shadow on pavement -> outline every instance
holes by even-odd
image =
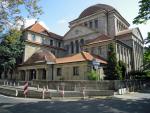
[[[149,113],[150,111],[150,99],[136,100],[130,100],[112,99],[103,99],[99,100],[95,100],[85,101],[87,100],[73,101],[66,102],[58,101],[47,101],[24,103],[15,104],[5,103],[1,103],[0,106],[0,113]]]

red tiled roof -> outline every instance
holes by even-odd
[[[110,37],[105,35],[101,35],[97,37],[97,38],[89,40],[87,40],[85,45],[89,45],[101,42],[108,41],[112,40],[113,38]]]
[[[64,57],[60,58],[56,58],[50,51],[46,50],[39,50],[39,51],[33,54],[27,61],[22,64],[23,65],[27,65],[41,63],[51,62],[55,64],[71,63],[74,62],[89,61],[93,61],[91,60],[97,59],[95,60],[103,64],[107,64],[107,61],[101,57],[99,56],[93,55],[87,52],[84,52],[78,53],[74,55]]]
[[[50,51],[46,50],[40,50],[38,51],[31,56],[27,61],[22,64],[26,64],[24,65],[28,64],[32,64],[36,63],[49,62],[47,61],[51,62],[55,62],[56,58]]]
[[[50,32],[40,24],[37,22],[36,23],[26,28],[25,30],[31,31],[37,33],[48,36],[51,38],[53,38],[57,39],[62,40],[62,36],[58,35],[54,33]]]
[[[99,57],[97,57],[87,52],[83,52],[73,55],[61,58],[57,58],[56,61],[57,64],[64,63],[78,62],[83,61],[93,61],[91,60],[95,59],[99,62],[105,64],[107,64],[107,61],[103,59],[102,59]]]

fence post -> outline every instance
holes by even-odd
[[[48,84],[46,87],[46,91],[50,90],[49,89]]]
[[[45,97],[45,85],[43,88],[42,95],[42,99],[46,98]]]
[[[20,86],[19,81],[17,85]]]
[[[57,92],[59,92],[59,84],[57,87]]]
[[[75,92],[77,89],[76,85],[75,83],[74,90]]]
[[[4,85],[5,87],[6,83],[4,80]]]
[[[39,90],[39,83],[37,86],[37,90]]]
[[[83,97],[84,100],[85,98],[85,88],[84,86],[82,91]]]

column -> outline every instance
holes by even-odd
[[[40,80],[39,77],[40,79],[39,74],[39,69],[36,69],[36,80]]]
[[[19,70],[18,74],[16,78],[18,79],[16,80],[21,80],[21,70]]]
[[[31,70],[25,70],[25,81],[29,81],[29,71]]]

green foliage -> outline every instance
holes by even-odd
[[[120,79],[123,80],[127,78],[125,78],[126,72],[126,64],[122,61],[118,61],[118,63],[120,70],[121,74]]]
[[[145,71],[149,71],[148,70],[150,71],[150,45],[149,47],[145,47],[144,60],[144,66],[143,66]]]
[[[5,73],[9,71],[12,72],[14,71],[17,64],[20,63],[20,60],[22,57],[24,49],[24,42],[21,38],[22,33],[20,32],[22,31],[12,30],[4,37],[4,38],[3,42],[0,45],[0,70],[1,72],[5,72]]]
[[[140,0],[139,3],[139,8],[140,6],[139,12],[137,17],[135,17],[133,23],[135,24],[139,24],[144,23],[150,19],[150,0]]]
[[[118,66],[116,55],[114,43],[113,45],[112,43],[108,45],[110,46],[107,48],[109,48],[108,55],[108,62],[107,71],[108,69],[107,75],[107,79],[113,80],[118,79],[120,79],[121,75],[121,73],[119,65]]]
[[[88,79],[91,80],[98,80],[98,75],[95,70],[93,70],[89,72],[88,75]]]
[[[35,17],[42,13],[41,7],[38,6],[38,4],[39,0],[0,0],[0,10],[1,8],[0,13],[0,30],[3,31],[3,30],[9,28],[7,27],[11,28],[11,27],[16,25],[18,21],[22,21],[24,20],[23,17],[22,13],[25,11],[26,11],[28,17]]]
[[[141,70],[135,70],[137,71],[132,71],[127,74],[129,75],[131,79],[140,79],[144,77],[147,77],[147,73]]]

